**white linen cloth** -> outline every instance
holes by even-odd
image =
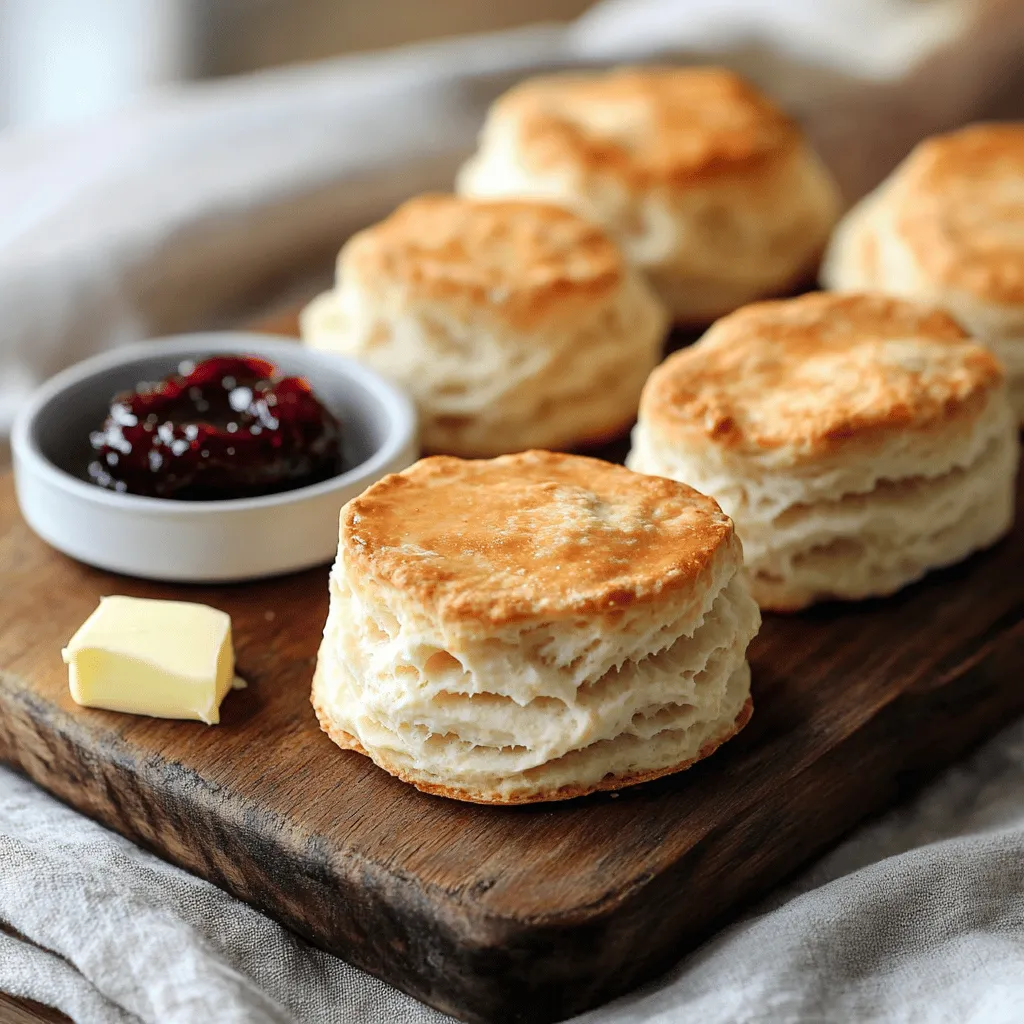
[[[945,0],[608,0],[579,22],[439,44],[164,93],[115,118],[50,135],[0,138],[0,439],[26,393],[49,374],[88,354],[139,337],[229,322],[269,294],[323,271],[343,237],[417,190],[448,187],[492,97],[521,76],[560,65],[668,55],[727,61],[757,80],[797,112],[854,197],[879,179],[919,136],[986,113],[1024,114],[1012,104],[1020,96],[1024,5],[1008,0],[973,6]],[[1024,1012],[1024,726],[1018,724],[914,803],[859,833],[746,920],[724,932],[649,989],[580,1018],[602,1024],[635,1022],[1022,1021]],[[447,1019],[302,941],[214,887],[160,861],[54,801],[14,772],[0,768],[0,989],[58,1007],[83,1024],[216,1021],[396,1024]]]

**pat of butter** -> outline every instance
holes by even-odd
[[[114,596],[102,598],[99,606],[82,625],[61,654],[68,667],[71,697],[80,705],[154,717],[199,720],[211,725],[219,722],[219,706],[235,679],[230,617],[226,613],[201,604]]]

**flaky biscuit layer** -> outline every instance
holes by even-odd
[[[821,270],[824,286],[840,291],[875,290],[908,297],[948,309],[973,336],[990,347],[1005,364],[1013,403],[1019,419],[1024,423],[1024,124],[979,124],[922,142],[877,190],[854,207],[837,227]]]
[[[406,388],[420,410],[422,444],[425,451],[475,457],[539,447],[561,449],[590,445],[619,436],[634,421],[642,383],[660,355],[667,316],[640,274],[627,265],[602,230],[557,207],[535,202],[477,202],[453,197],[429,196],[410,201],[384,222],[357,235],[341,250],[337,287],[314,300],[301,314],[301,332],[306,344],[357,358]]]
[[[486,463],[434,458],[389,479],[376,493],[345,506],[338,558],[331,575],[331,604],[313,689],[313,701],[325,730],[339,743],[367,753],[380,766],[421,788],[462,799],[497,803],[560,799],[676,771],[713,750],[749,718],[749,672],[745,651],[760,622],[732,527],[713,502],[677,482],[644,477],[596,460],[542,453],[506,457]]]
[[[607,73],[558,75],[527,81],[500,98],[490,110],[477,153],[461,170],[457,186],[461,193],[481,197],[528,196],[562,203],[610,231],[632,262],[644,270],[677,322],[704,323],[751,300],[791,288],[813,272],[840,203],[833,180],[791,121],[744,80],[720,67],[718,68],[624,69]]]
[[[737,525],[756,598],[765,609],[794,610],[826,598],[854,599],[889,594],[938,567],[950,564],[1002,537],[1012,524],[1019,453],[1015,420],[998,362],[985,350],[964,340],[962,330],[947,316],[892,298],[852,295],[819,295],[749,307],[719,323],[702,341],[658,370],[647,385],[627,464],[635,470],[681,480],[715,497]]]
[[[971,431],[945,453],[923,448],[917,474],[907,475],[907,449],[895,448],[893,460],[882,450],[848,477],[813,474],[809,465],[802,474],[783,469],[740,478],[708,473],[699,453],[684,452],[651,435],[642,422],[636,429],[628,464],[636,470],[681,479],[716,492],[723,507],[731,513],[742,541],[754,595],[763,609],[792,612],[822,599],[858,599],[891,594],[934,569],[955,563],[1005,536],[1014,519],[1015,481],[1020,454],[1014,417],[1004,394],[996,394]],[[845,489],[855,479],[858,489]]]

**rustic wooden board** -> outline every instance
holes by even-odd
[[[33,1001],[10,996],[4,993],[0,993],[0,1022],[6,1024],[69,1024],[70,1018],[58,1011]]]
[[[712,758],[683,774],[622,792],[548,806],[488,809],[426,796],[392,779],[359,755],[338,750],[319,730],[307,698],[319,636],[327,609],[326,569],[244,587],[164,587],[103,574],[61,557],[32,535],[17,513],[9,477],[0,486],[0,754],[67,802],[169,859],[213,881],[323,947],[465,1021],[538,1023],[560,1019],[620,994],[668,966],[746,903],[831,844],[854,824],[898,799],[1024,709],[1024,528],[990,551],[885,601],[820,608],[796,617],[768,617],[753,649],[755,715],[750,726]],[[250,688],[228,695],[220,727],[153,720],[79,708],[70,701],[59,650],[104,593],[200,599],[232,614],[240,669]],[[287,332],[292,321],[285,316],[268,326]]]

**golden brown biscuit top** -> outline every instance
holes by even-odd
[[[755,173],[799,145],[802,136],[794,123],[746,81],[726,69],[707,67],[679,69],[625,69],[603,74],[564,74],[528,80],[498,100],[491,114],[494,124],[507,119],[516,126],[524,162],[536,170],[567,167],[614,176],[636,189],[663,186],[687,188],[714,179]]]
[[[711,581],[708,571],[716,557],[740,562],[742,555],[732,525],[715,501],[678,482],[641,475],[597,459],[540,451],[531,451],[487,460],[465,460],[442,456],[423,459],[402,473],[387,476],[344,507],[341,519],[341,551],[350,570],[391,587],[448,623],[495,625],[518,621],[585,616],[615,617],[635,603],[656,601],[689,588],[702,598]]]
[[[1024,124],[981,124],[925,141],[914,150],[895,175],[892,198],[895,205],[896,229],[927,274],[937,283],[965,290],[983,299],[1013,305],[1024,304]]]
[[[968,341],[966,333],[949,315],[901,300],[877,295],[818,293],[787,300],[764,302],[748,306],[718,321],[697,344],[670,357],[649,378],[641,399],[640,417],[667,440],[677,436],[686,443],[709,444],[747,454],[788,446],[797,462],[832,451],[854,438],[885,437],[906,429],[926,429],[977,413],[1004,376],[998,361],[985,349]]]
[[[562,314],[614,292],[624,279],[624,263],[619,251],[602,230],[560,207],[538,201],[518,200],[485,201],[446,195],[424,195],[406,202],[382,222],[355,236],[341,252],[339,274],[355,273],[367,286],[396,285],[417,298],[444,303],[456,310],[470,308],[490,310],[517,325],[530,326],[556,310]]]

